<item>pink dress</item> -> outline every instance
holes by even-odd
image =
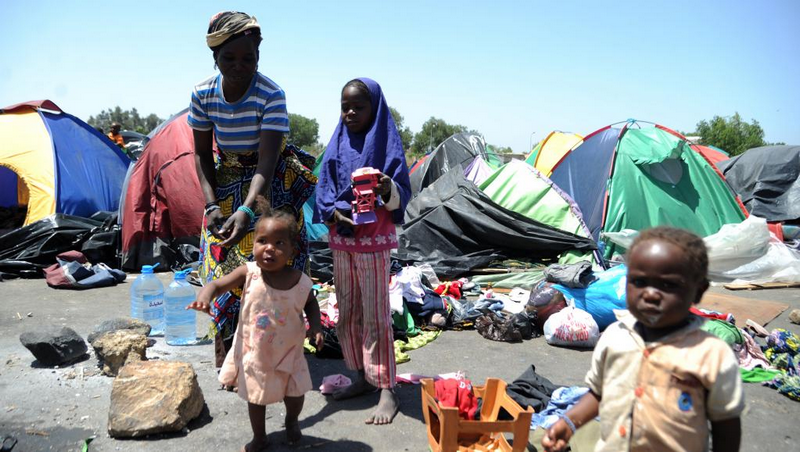
[[[303,346],[305,332],[303,310],[313,283],[307,275],[303,274],[296,285],[288,290],[279,290],[268,286],[255,262],[249,262],[247,278],[244,287],[239,321],[232,348],[227,355],[219,375],[221,384],[238,386],[238,394],[250,403],[264,405],[280,402],[287,396],[298,397],[313,389]]]

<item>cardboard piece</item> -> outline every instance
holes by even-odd
[[[767,324],[778,316],[790,306],[787,304],[764,300],[747,298],[707,291],[700,303],[697,307],[732,314],[736,320],[736,325],[741,328],[745,326],[745,322],[750,319],[763,326]]]

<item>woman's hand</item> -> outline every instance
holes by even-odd
[[[186,310],[192,309],[198,311],[206,313],[207,315],[211,315],[210,308],[210,303],[201,301],[195,301],[186,306]]]
[[[250,217],[247,213],[236,210],[225,222],[219,231],[220,238],[224,239],[220,244],[221,246],[228,247],[238,244],[244,237],[247,234],[251,221]]]
[[[210,212],[205,215],[206,219],[206,226],[209,232],[215,237],[220,240],[224,240],[226,238],[221,235],[220,230],[224,223],[225,219],[220,209],[216,208]]]

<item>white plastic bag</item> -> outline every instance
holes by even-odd
[[[600,334],[598,325],[589,313],[571,306],[551,315],[545,323],[543,328],[545,337],[548,344],[572,347],[582,347],[593,348],[599,339]]]
[[[727,272],[767,255],[770,239],[770,233],[765,219],[751,215],[741,223],[723,225],[721,229],[716,233],[703,239],[708,249],[709,267],[709,277],[713,280],[724,280],[731,278],[723,275]]]

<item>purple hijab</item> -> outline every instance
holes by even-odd
[[[368,130],[364,133],[355,134],[349,131],[341,118],[325,151],[316,190],[316,203],[313,219],[313,223],[320,223],[333,217],[334,209],[349,210],[354,198],[350,184],[352,171],[364,167],[372,167],[391,177],[399,192],[401,202],[399,208],[391,213],[395,224],[402,224],[405,210],[411,194],[408,171],[401,139],[385,99],[378,83],[368,78],[359,78],[369,89],[374,119]]]

